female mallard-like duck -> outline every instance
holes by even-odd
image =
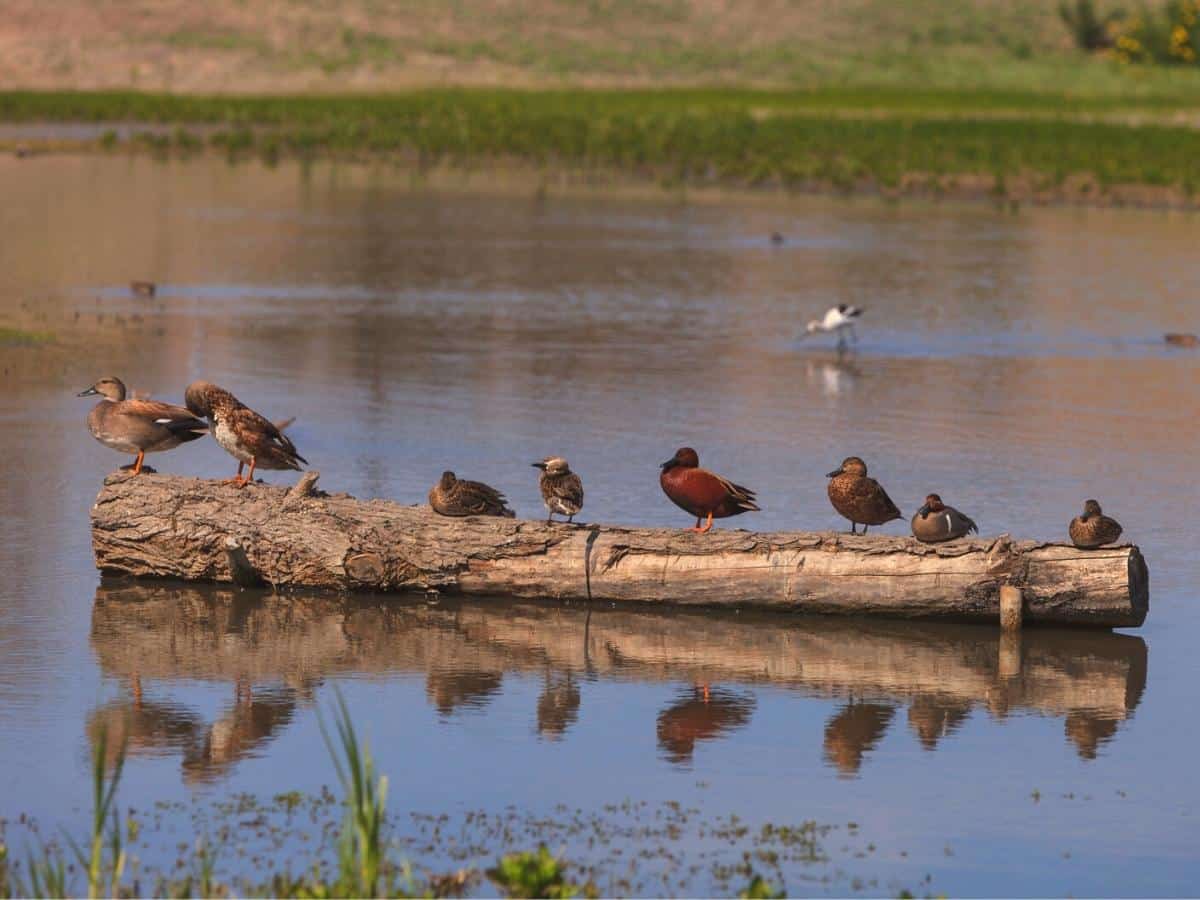
[[[697,519],[695,527],[688,529],[700,533],[711,531],[714,518],[725,518],[760,509],[756,502],[755,492],[700,467],[697,452],[691,448],[685,447],[677,450],[672,458],[661,464],[660,485],[669,499]],[[707,523],[702,527],[700,521],[707,517]]]
[[[567,462],[563,457],[551,456],[530,465],[542,471],[539,480],[540,492],[548,512],[547,524],[551,523],[554,513],[568,516],[568,524],[582,508],[584,495],[581,479],[571,471]]]
[[[867,476],[867,466],[861,458],[852,456],[845,459],[839,468],[829,473],[828,497],[837,512],[851,521],[851,535],[856,533],[855,524],[864,524],[863,535],[867,533],[867,525],[881,525],[892,520],[901,518],[902,514],[878,482]]]
[[[214,438],[222,447],[239,461],[237,475],[227,481],[241,488],[253,480],[256,467],[274,470],[301,470],[300,464],[307,464],[307,460],[300,456],[291,440],[285,436],[277,426],[258,413],[245,406],[230,392],[208,382],[196,381],[185,390],[185,401],[190,411],[209,420]],[[243,468],[248,462],[249,471],[246,477],[242,477]]]
[[[453,471],[447,471],[442,474],[440,481],[430,490],[428,497],[429,502],[434,511],[445,516],[459,517],[475,515],[496,516],[514,518],[516,513],[506,505],[506,499],[503,494],[486,484],[474,481],[458,479]]]
[[[972,532],[978,533],[977,525],[973,520],[956,509],[944,505],[939,495],[934,493],[926,496],[924,505],[920,508],[911,520],[912,533],[920,542],[931,543],[946,541],[962,537]]]
[[[204,436],[209,426],[186,409],[173,405],[147,399],[126,399],[126,386],[116,377],[105,377],[77,395],[82,397],[98,395],[103,398],[90,412],[87,420],[90,433],[102,444],[120,452],[136,454],[135,462],[130,466],[132,476],[142,472],[145,453],[164,451]]]
[[[1069,536],[1076,547],[1082,549],[1093,549],[1108,544],[1116,542],[1122,533],[1122,527],[1116,520],[1104,515],[1098,502],[1089,498],[1085,503],[1083,513],[1069,523]]]

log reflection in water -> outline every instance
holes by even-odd
[[[104,674],[130,683],[211,680],[271,688],[269,696],[307,704],[321,679],[342,673],[411,673],[425,676],[428,701],[444,716],[483,707],[502,692],[505,674],[539,675],[546,681],[531,718],[542,737],[560,738],[581,715],[580,677],[723,686],[768,685],[823,699],[855,702],[830,720],[824,736],[825,757],[844,774],[856,771],[891,719],[893,707],[908,706],[908,724],[923,748],[932,750],[976,709],[1000,720],[1015,711],[1061,717],[1067,737],[1083,758],[1092,759],[1136,707],[1145,685],[1147,650],[1141,638],[1127,635],[1030,629],[1013,639],[990,627],[681,611],[660,612],[495,600],[432,604],[421,601],[289,597],[200,586],[105,583],[97,591],[90,639]],[[272,698],[273,708],[230,710],[221,734],[198,738],[194,748],[209,746],[210,771],[217,773],[287,724],[293,712]],[[669,758],[686,759],[695,740],[717,739],[748,721],[749,709],[710,709],[711,725],[679,724],[702,713],[685,694],[658,715],[659,744]],[[144,748],[167,746],[147,718],[139,724]]]

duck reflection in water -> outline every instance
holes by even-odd
[[[482,709],[500,692],[503,680],[502,673],[483,671],[452,671],[435,669],[428,673],[426,681],[426,696],[442,717],[449,717],[459,710]]]
[[[1075,746],[1080,757],[1086,760],[1095,760],[1100,747],[1110,742],[1116,734],[1120,723],[1118,719],[1082,712],[1072,712],[1067,715],[1065,721],[1065,734]]]
[[[560,740],[571,725],[577,721],[581,702],[581,693],[570,672],[564,673],[548,673],[543,689],[538,698],[536,711],[537,731],[541,737],[551,740]]]
[[[824,756],[826,761],[837,769],[840,777],[855,777],[859,771],[866,753],[873,750],[886,731],[895,713],[894,706],[875,703],[863,703],[851,701],[838,712],[826,725],[824,737]]]
[[[98,747],[101,736],[105,738],[105,767],[111,772],[122,754],[129,756],[160,756],[188,747],[195,742],[204,725],[201,717],[183,705],[143,698],[139,684],[131,699],[122,698],[108,702],[89,714],[85,729],[91,747]]]
[[[755,707],[753,695],[737,693],[719,688],[710,689],[708,685],[695,685],[659,714],[657,720],[657,738],[659,748],[669,761],[676,764],[690,764],[697,741],[717,740],[747,725]]]
[[[971,707],[968,703],[925,696],[917,696],[908,708],[908,722],[923,749],[929,751],[935,750],[940,740],[953,734],[970,715]]]
[[[254,692],[248,683],[239,681],[235,687],[235,700],[231,707],[205,730],[203,737],[190,745],[185,752],[182,765],[185,783],[202,783],[215,781],[227,774],[238,761],[252,756],[288,725],[293,719],[297,704],[296,692],[286,686]]]

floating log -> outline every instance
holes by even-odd
[[[109,476],[91,513],[96,565],[103,573],[341,591],[434,591],[460,594],[774,609],[803,612],[1000,621],[1000,588],[1008,584],[1022,591],[1024,621],[1102,627],[1141,626],[1148,609],[1148,570],[1137,547],[1128,545],[1083,552],[1068,545],[996,538],[924,545],[909,537],[795,532],[757,533],[723,528],[702,536],[682,530],[558,524],[490,517],[445,518],[425,507],[325,494],[315,489],[316,473],[309,473],[293,490],[257,483],[242,489],[218,482],[161,475]]]
[[[102,674],[126,685],[123,695],[93,711],[88,734],[99,734],[101,723],[133,730],[130,753],[163,753],[182,746],[185,779],[207,777],[289,725],[292,707],[313,705],[322,681],[348,674],[423,679],[427,701],[443,715],[485,707],[501,694],[509,675],[543,678],[543,692],[527,711],[540,732],[554,736],[590,715],[577,685],[596,679],[674,684],[678,689],[658,710],[646,712],[646,728],[659,724],[659,740],[675,754],[688,739],[686,711],[694,700],[690,685],[711,685],[713,711],[730,715],[696,738],[714,739],[746,722],[757,686],[837,704],[825,731],[797,731],[797,742],[821,743],[839,770],[856,767],[887,717],[906,722],[921,746],[929,750],[973,713],[999,720],[1022,711],[1059,719],[1081,757],[1092,758],[1137,708],[1146,687],[1147,646],[1137,635],[1045,628],[1006,633],[973,625],[796,617],[750,611],[644,609],[501,599],[422,600],[288,596],[230,587],[103,579],[94,599],[90,642]],[[190,709],[176,689],[200,681],[227,686],[228,708],[210,725],[204,711]],[[244,739],[216,741],[211,736],[228,732]]]

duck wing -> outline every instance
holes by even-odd
[[[756,493],[750,489],[729,480],[714,473],[714,475],[726,490],[728,500],[737,508],[744,511],[761,511],[756,501]]]
[[[240,403],[237,408],[229,410],[224,417],[227,426],[261,463],[267,461],[286,468],[300,470],[300,463],[307,464],[307,460],[300,455],[291,440],[282,433],[274,424],[258,413]]]
[[[208,431],[208,424],[194,415],[187,409],[158,401],[142,399],[122,401],[119,407],[119,415],[162,427],[186,440],[193,439],[188,436],[199,437]]]
[[[460,479],[456,484],[455,500],[466,510],[472,514],[481,515],[496,515],[515,518],[515,513],[507,507],[507,501],[503,493],[484,483]]]
[[[861,478],[852,490],[856,496],[860,497],[864,504],[868,504],[879,516],[888,516],[887,520],[902,518],[902,514],[883,487],[874,478]]]

